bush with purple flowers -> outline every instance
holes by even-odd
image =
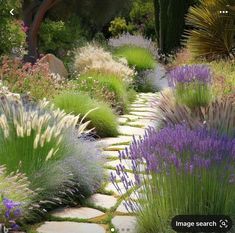
[[[3,209],[1,209],[2,214],[1,215],[1,223],[4,223],[4,226],[8,228],[8,229],[15,230],[19,230],[19,226],[16,222],[21,216],[22,218],[22,204],[6,198],[4,198],[6,197],[2,198]]]
[[[227,214],[235,216],[235,139],[220,135],[215,131],[209,131],[205,128],[190,129],[185,125],[180,124],[173,126],[169,126],[159,131],[152,128],[148,129],[142,139],[138,140],[134,139],[129,150],[120,153],[120,159],[130,159],[132,162],[132,169],[135,175],[135,180],[130,180],[123,166],[117,166],[116,174],[112,174],[112,179],[116,188],[120,191],[119,185],[116,181],[119,177],[127,190],[132,192],[133,188],[139,202],[137,202],[132,199],[125,200],[128,208],[139,213],[138,218],[138,233],[168,233],[173,231],[170,228],[170,221],[175,215],[184,214],[188,215],[199,214]],[[148,175],[142,173],[143,165]]]
[[[179,103],[186,104],[189,108],[194,109],[201,106],[207,106],[210,101],[212,97],[211,90],[212,75],[211,71],[209,67],[205,65],[184,65],[186,66],[177,67],[171,71],[170,70],[169,77],[169,85],[175,88],[176,99]]]

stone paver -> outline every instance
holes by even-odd
[[[129,113],[132,114],[132,115],[146,118],[152,118],[156,116],[157,115],[153,112],[133,112],[135,111]]]
[[[156,110],[155,109],[150,107],[140,108],[132,108],[134,107],[130,108],[130,111],[135,112],[147,112],[154,113],[155,115]]]
[[[128,126],[119,126],[118,130],[120,134],[128,135],[132,135],[139,136],[143,135],[145,131],[145,129],[141,128],[134,127]]]
[[[112,223],[117,230],[121,233],[136,233],[136,226],[137,220],[136,222],[136,217],[132,216],[116,216],[112,219]]]
[[[152,120],[146,119],[139,119],[139,120],[131,122],[128,122],[127,125],[134,126],[139,125],[137,126],[142,126],[144,128],[148,128],[149,126],[154,127],[156,127],[156,122]]]
[[[104,233],[106,232],[104,228],[101,225],[88,223],[82,223],[70,222],[64,221],[66,222],[46,222],[37,229],[37,232],[40,233]]]
[[[115,146],[110,146],[103,149],[105,151],[118,151],[123,150],[127,147],[129,146],[125,145],[113,145]]]
[[[119,158],[119,152],[117,151],[102,151],[103,158],[104,157],[106,158],[113,157]]]
[[[108,183],[106,187],[105,188],[106,191],[110,191],[114,193],[115,195],[120,196],[120,194],[117,190],[112,183]],[[126,193],[126,189],[124,187],[122,183],[118,183],[120,189],[123,195],[124,194]]]
[[[120,124],[125,124],[128,120],[129,119],[124,117],[120,117],[119,116],[118,121]]]
[[[117,144],[128,144],[132,141],[132,137],[130,136],[121,136],[117,137],[113,137],[101,139],[97,141],[98,144],[104,146],[102,147],[106,147],[110,145]]]
[[[124,117],[131,121],[140,119],[140,117],[139,116],[127,115],[123,115],[123,117]]]
[[[104,208],[109,209],[116,205],[117,200],[118,199],[114,197],[109,195],[97,194],[95,194],[91,196],[88,200],[88,201],[96,206]]]
[[[126,202],[122,201],[118,207],[116,211],[117,212],[123,214],[133,213],[130,209],[130,208],[127,210],[124,204]]]
[[[80,208],[64,208],[58,209],[52,212],[52,216],[56,217],[65,218],[71,218],[86,219],[90,219],[102,216],[104,213],[98,210],[92,208],[82,207]]]

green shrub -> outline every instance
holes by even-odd
[[[146,49],[138,47],[132,46],[124,46],[119,48],[113,53],[118,57],[123,57],[127,59],[129,65],[135,67],[138,71],[150,69],[154,69],[156,63],[153,56],[150,51],[149,51]]]
[[[39,39],[39,48],[42,53],[53,53],[62,58],[66,55],[67,51],[78,45],[83,41],[86,40],[86,35],[81,26],[80,19],[76,16],[71,16],[69,20],[65,21],[55,21],[48,19],[45,20],[42,24],[40,28]]]
[[[54,102],[56,106],[68,113],[71,113],[83,116],[87,115],[87,112],[91,111],[86,117],[86,119],[91,121],[90,126],[95,128],[96,133],[101,137],[116,136],[118,135],[117,126],[117,120],[111,109],[105,104],[101,102],[97,102],[97,101],[90,98],[88,94],[82,93],[74,93],[65,92],[55,97]]]
[[[117,77],[113,75],[104,74],[100,73],[96,73],[92,72],[94,73],[86,73],[80,76],[79,77],[77,82],[76,80],[76,85],[77,83],[76,89],[81,91],[88,92],[91,97],[105,102],[109,104],[117,113],[122,114],[126,112],[127,111],[128,103],[127,88],[125,84]]]
[[[125,32],[127,32],[127,28],[128,28],[125,18],[117,17],[112,21],[110,23],[109,32],[115,37]]]

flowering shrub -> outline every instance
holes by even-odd
[[[152,55],[156,55],[155,56],[158,54],[156,46],[152,40],[150,39],[145,38],[141,35],[132,35],[128,33],[124,34],[123,34],[116,38],[113,38],[109,39],[109,45],[115,48],[121,47],[124,46],[134,46],[146,49],[152,53]]]
[[[24,64],[18,59],[9,59],[8,57],[4,57],[2,62],[2,66],[0,68],[0,74],[2,81],[3,85],[7,86],[11,92],[18,93],[23,93],[23,94],[27,93],[31,96],[36,99],[51,98],[56,94],[58,90],[60,90],[65,82],[63,79],[59,79],[53,75],[49,72],[49,68],[47,64],[43,64],[39,62],[34,65],[29,64],[31,63]]]
[[[234,177],[235,165],[235,138],[231,139],[225,136],[221,136],[215,131],[209,131],[205,128],[190,129],[185,125],[176,125],[174,126],[169,126],[159,131],[152,128],[147,130],[143,139],[137,140],[135,138],[128,151],[120,152],[120,159],[130,159],[132,164],[131,168],[135,175],[135,179],[131,180],[128,176],[123,165],[117,165],[116,174],[112,174],[112,180],[117,190],[121,191],[117,178],[121,179],[122,183],[127,191],[135,190],[139,202],[136,202],[132,199],[127,199],[126,206],[130,209],[138,212],[139,232],[147,232],[151,233],[162,232],[171,232],[170,227],[170,220],[176,215],[183,214],[187,215],[202,214],[235,214],[235,181]],[[142,170],[144,166],[147,175],[143,175]]]
[[[0,201],[0,224],[4,224],[7,228],[11,228],[16,231],[19,227],[15,222],[19,220],[25,215],[27,215],[28,210],[27,209],[30,203],[35,195],[29,188],[29,183],[27,179],[23,174],[17,173],[14,175],[9,175],[5,167],[0,165],[0,196],[1,194]]]
[[[124,81],[129,84],[133,81],[133,77],[135,74],[134,70],[129,68],[125,59],[114,60],[112,56],[109,52],[107,52],[102,48],[95,45],[89,44],[88,45],[79,49],[76,54],[75,59],[75,69],[82,74],[87,72],[88,71],[94,71],[110,75],[115,75]]]
[[[211,85],[212,79],[211,70],[207,66],[203,65],[190,65],[192,66],[185,65],[185,66],[174,68],[169,74],[169,85],[175,87],[176,93],[176,98],[178,102],[187,105],[189,108],[194,109],[201,106],[206,106],[210,102],[211,98]]]

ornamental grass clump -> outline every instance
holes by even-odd
[[[28,209],[31,203],[31,202],[35,195],[35,193],[29,189],[30,184],[28,180],[25,175],[18,173],[13,174],[9,174],[4,166],[0,166],[0,223],[4,225],[6,228],[10,228],[12,230],[18,230],[20,226],[16,223],[21,220],[24,216],[28,214]]]
[[[151,52],[144,48],[139,47],[130,45],[126,46],[124,46],[120,47],[115,50],[114,55],[121,58],[125,58],[130,66],[135,68],[137,71],[141,71],[145,70],[154,69],[156,65],[156,63],[154,57],[151,53]]]
[[[212,98],[211,88],[212,76],[210,68],[205,65],[186,65],[184,66],[178,67],[170,71],[169,76],[169,85],[175,88],[175,93],[177,102],[183,104],[187,105],[191,109],[195,109],[199,107],[208,105]]]
[[[89,44],[77,50],[75,57],[75,62],[74,64],[75,70],[81,74],[83,74],[89,71],[94,72],[103,73],[109,75],[114,75],[118,77],[127,84],[131,84],[133,82],[133,78],[135,74],[134,70],[128,67],[127,61],[124,59],[119,59],[115,60],[110,52],[106,51],[101,47],[96,45]]]
[[[222,136],[215,131],[209,131],[205,128],[201,127],[193,130],[183,124],[179,125],[169,126],[159,131],[149,127],[142,139],[138,140],[135,139],[128,150],[120,153],[120,159],[130,159],[132,163],[132,169],[135,175],[135,179],[131,180],[128,176],[124,167],[117,166],[116,174],[112,174],[112,179],[116,188],[120,191],[119,184],[116,180],[120,179],[128,192],[134,189],[138,202],[134,201],[134,196],[126,200],[126,206],[131,210],[138,212],[138,233],[158,233],[162,232],[166,233],[173,232],[171,228],[171,219],[177,215],[195,215],[226,214],[235,217],[235,139]],[[146,174],[141,173],[144,164]]]

